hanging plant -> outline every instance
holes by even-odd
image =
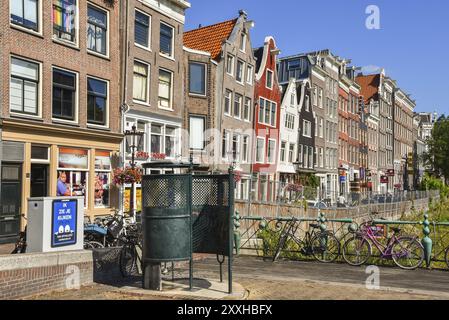
[[[118,186],[120,186],[126,184],[138,183],[141,182],[142,175],[141,170],[140,168],[131,168],[129,167],[124,169],[120,168],[115,169],[114,172],[113,179],[113,183]]]
[[[286,186],[286,191],[291,192],[301,192],[303,187],[301,187],[303,186],[299,184],[295,184],[291,183]]]

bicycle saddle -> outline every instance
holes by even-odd
[[[393,230],[394,233],[398,233],[402,230],[400,228],[396,227],[392,227],[391,230]]]
[[[310,226],[312,228],[316,228],[314,229],[320,228],[320,225],[319,224],[311,223]]]

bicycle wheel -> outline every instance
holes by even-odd
[[[349,264],[353,266],[359,266],[365,263],[371,257],[372,249],[371,245],[364,237],[360,236],[354,236],[346,241],[343,246],[343,257],[345,261]]]
[[[84,249],[88,250],[91,249],[100,248],[104,248],[104,245],[102,243],[95,241],[85,241],[84,244]]]
[[[409,237],[401,237],[397,239],[392,248],[392,258],[396,265],[403,269],[409,270],[413,270],[421,266],[424,260],[424,248],[422,244],[415,238]]]
[[[326,263],[330,263],[335,261],[339,257],[340,253],[340,243],[333,233],[329,232],[322,232],[324,233],[319,233],[314,236],[311,242],[312,253],[315,259],[321,262]]]
[[[123,277],[127,277],[131,275],[136,272],[137,266],[136,264],[137,256],[135,245],[131,243],[128,243],[123,246],[120,252],[120,270]]]

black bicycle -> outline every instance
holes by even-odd
[[[120,254],[120,270],[123,277],[127,277],[133,275],[138,275],[142,274],[142,243],[140,234],[137,232],[130,232],[126,237],[125,243],[121,249]]]
[[[19,254],[24,253],[26,252],[27,244],[26,240],[27,226],[25,226],[24,231],[19,233],[19,237],[15,244],[15,247],[11,254]],[[22,214],[22,217],[26,220],[27,220],[24,214]]]
[[[292,220],[287,222],[282,229],[279,241],[273,257],[273,262],[277,260],[284,249],[289,240],[292,240],[299,248],[300,253],[307,256],[313,256],[318,261],[325,263],[330,263],[335,261],[339,257],[341,248],[340,242],[332,231],[316,231],[321,228],[319,224],[310,224],[310,229],[306,231],[303,239],[300,239],[296,234],[300,224],[300,220],[293,218]]]

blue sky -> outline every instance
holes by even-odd
[[[337,55],[352,60],[354,65],[383,67],[389,76],[398,81],[399,86],[411,95],[417,102],[417,111],[435,111],[449,115],[449,103],[447,97],[449,90],[449,0],[307,0],[190,0],[192,7],[186,11],[186,30],[196,29],[200,23],[204,26],[236,17],[240,8],[247,11],[250,20],[255,20],[255,27],[251,33],[253,47],[262,45],[266,35],[274,36],[281,51],[281,56],[328,48]],[[368,5],[377,5],[380,10],[380,30],[370,30],[365,27],[365,22],[368,16],[365,12]]]

